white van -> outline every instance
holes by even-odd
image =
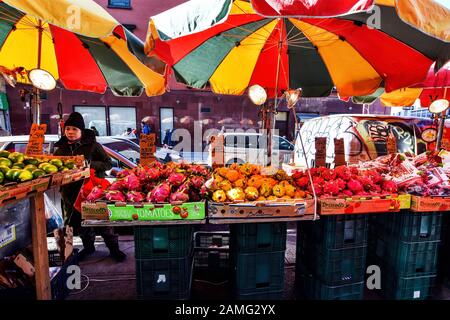
[[[310,166],[314,166],[315,154],[315,137],[327,137],[326,158],[327,166],[334,167],[334,138],[344,138],[345,158],[347,163],[356,163],[373,159],[383,155],[387,154],[386,140],[388,136],[395,136],[397,152],[405,152],[409,151],[418,154],[434,148],[437,133],[436,126],[430,118],[422,118],[376,115],[330,115],[307,120],[299,130],[304,144],[306,159],[303,153],[298,134],[295,143],[295,150],[294,161],[296,166],[305,167],[307,161]],[[444,133],[443,145],[448,144],[450,130],[446,129]]]
[[[233,163],[241,164],[246,163],[265,165],[268,164],[266,136],[261,133],[234,132],[232,133],[221,133],[224,137],[224,161],[225,165],[229,165]],[[272,159],[277,158],[280,164],[283,163],[290,163],[292,160],[294,152],[294,145],[285,138],[277,135],[272,135]],[[208,165],[212,166],[211,149],[209,147],[208,160]]]

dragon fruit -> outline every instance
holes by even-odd
[[[110,190],[105,193],[105,198],[109,201],[110,201],[117,202],[115,201],[125,202],[126,200],[126,199],[123,193],[119,191],[115,190]]]
[[[343,179],[339,178],[335,180],[335,182],[339,188],[340,191],[344,190],[345,188],[346,190],[346,183]]]
[[[335,171],[331,169],[325,169],[327,170],[323,170],[321,176],[324,180],[331,181],[335,180],[337,175]]]
[[[305,175],[303,171],[297,170],[295,171],[294,171],[292,175],[292,179],[296,180],[301,178],[305,176],[303,175]]]
[[[167,183],[162,183],[154,188],[147,196],[147,200],[154,203],[160,203],[167,202],[168,199],[170,195],[171,189],[170,185]]]
[[[300,178],[295,180],[295,182],[297,186],[298,187],[303,189],[307,187],[309,183],[309,178],[305,176],[304,176]]]
[[[170,202],[188,202],[189,200],[189,196],[187,193],[179,191],[176,192],[171,194],[170,197]]]
[[[317,197],[321,197],[319,196],[323,195],[323,190],[322,186],[316,183],[314,183],[314,189]],[[312,194],[313,194],[312,188],[310,184],[308,187],[308,191]]]
[[[168,182],[173,186],[177,187],[181,185],[185,181],[186,177],[184,174],[178,173],[172,173],[168,178]]]
[[[117,176],[117,179],[121,179],[126,177],[126,176],[130,175],[130,171],[126,169],[121,171],[117,174],[116,178]]]
[[[347,181],[351,179],[351,172],[349,168],[345,166],[339,166],[334,169],[336,173],[337,177],[345,181]]]
[[[338,195],[340,191],[340,189],[338,185],[335,181],[328,181],[324,183],[323,189],[323,193],[328,194],[334,196]]]
[[[133,191],[138,191],[141,189],[141,185],[140,182],[138,178],[135,174],[129,174],[125,179],[125,183],[128,190]]]
[[[190,189],[188,193],[189,197],[189,200],[193,202],[196,202],[201,201],[202,197],[199,192],[199,191],[191,189]]]
[[[347,187],[352,193],[356,194],[359,192],[363,191],[364,188],[362,184],[359,180],[358,180],[353,179],[347,182]]]
[[[325,181],[323,178],[319,177],[315,176],[317,177],[313,177],[313,182],[314,184],[323,185]]]
[[[126,197],[128,202],[143,202],[145,198],[144,194],[140,192],[135,191],[131,191],[127,193]]]
[[[359,177],[358,181],[362,184],[365,191],[371,191],[373,188],[374,184],[372,180],[370,178],[366,177],[362,176],[364,177]]]
[[[149,180],[152,181],[157,181],[160,177],[160,171],[158,169],[154,168],[149,168],[147,171],[147,175]]]
[[[192,165],[190,169],[190,173],[193,175],[197,175],[207,177],[209,174],[208,170],[204,167],[199,165]]]
[[[93,188],[87,197],[86,200],[90,202],[94,202],[97,200],[101,199],[104,195],[104,190],[103,190],[97,186]]]
[[[113,182],[109,188],[109,190],[115,190],[122,191],[126,189],[126,184],[124,180],[115,180],[117,181]]]
[[[353,195],[352,191],[351,191],[347,189],[346,189],[342,191],[342,194],[348,196],[353,196]]]
[[[387,192],[394,193],[398,192],[398,188],[397,184],[392,181],[388,180],[384,180],[386,181],[383,181],[382,186],[381,185],[382,190]]]
[[[193,176],[190,180],[190,186],[191,186],[196,189],[200,189],[205,183],[205,179],[203,177],[199,176]]]

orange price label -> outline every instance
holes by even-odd
[[[156,140],[156,136],[155,134],[151,134],[145,135],[146,134],[141,134],[140,139],[140,164],[145,165],[147,165],[155,161],[155,158],[154,153],[156,152],[156,148],[155,144]]]
[[[32,124],[31,131],[30,129],[29,141],[26,150],[26,155],[42,155],[43,153],[43,147],[47,125],[45,124],[37,125],[39,124]]]

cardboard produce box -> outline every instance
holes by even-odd
[[[446,211],[450,211],[450,197],[438,197],[440,196],[432,197],[412,196],[411,201],[411,211],[422,212]]]
[[[378,196],[356,196],[343,198],[337,197],[323,198],[319,200],[320,215],[350,214],[378,213],[387,212],[398,212],[400,209],[400,202],[397,195],[382,195]]]

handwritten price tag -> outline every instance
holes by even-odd
[[[156,136],[155,134],[151,134],[145,135],[146,134],[141,134],[140,139],[140,164],[145,165],[147,165],[155,161],[155,158],[154,153],[156,152],[156,148],[155,144],[156,140]]]
[[[29,141],[26,150],[26,155],[42,155],[43,153],[43,145],[45,137],[45,133],[48,125],[44,124],[39,125],[37,124],[32,124],[32,128],[31,126]]]
[[[315,166],[318,167],[325,167],[326,165],[326,148],[327,138],[325,137],[316,137],[315,140],[315,147],[316,151],[315,158]]]

